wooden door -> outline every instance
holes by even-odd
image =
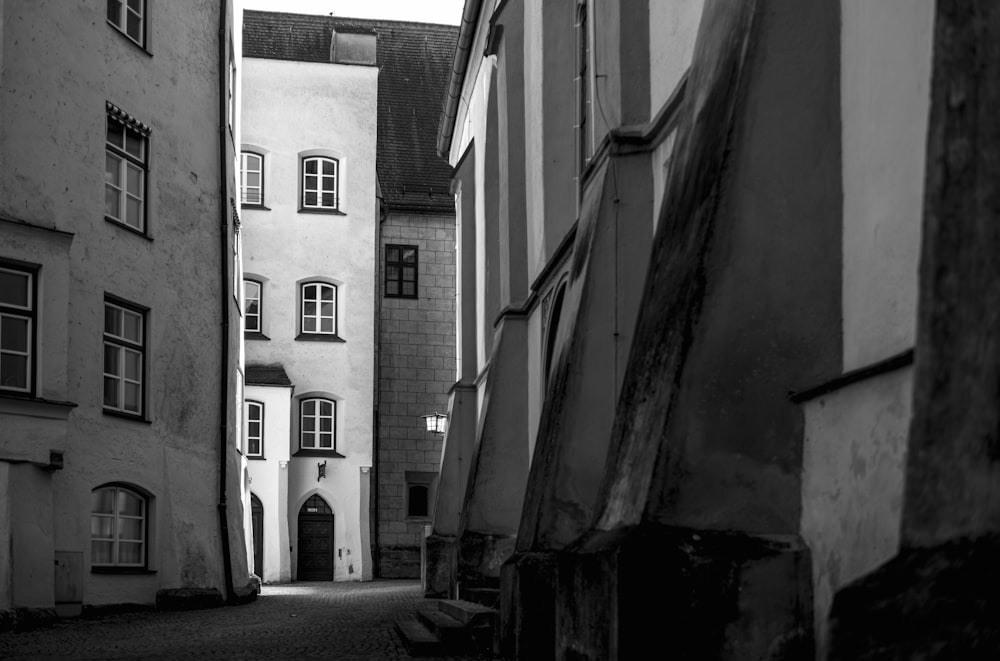
[[[334,540],[334,516],[329,506],[319,496],[313,496],[303,505],[298,518],[298,556],[297,579],[301,581],[316,580],[333,580]]]

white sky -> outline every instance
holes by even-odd
[[[331,13],[341,17],[383,19],[459,25],[465,0],[240,0],[244,9],[327,15]]]

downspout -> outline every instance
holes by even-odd
[[[463,13],[449,85],[448,93],[445,99],[437,140],[437,154],[447,160],[453,138],[454,126],[473,40],[475,39],[476,28],[483,0],[465,0]]]
[[[227,151],[227,128],[228,120],[227,77],[230,69],[227,57],[227,41],[226,22],[229,0],[220,0],[219,30],[218,34],[219,92],[218,96],[219,106],[220,245],[221,303],[221,358],[222,368],[220,374],[220,464],[218,513],[221,533],[226,595],[226,602],[231,605],[238,602],[233,582],[228,520],[227,488],[229,388],[228,384],[231,373],[229,362],[229,316],[230,312],[228,280],[229,238],[229,225],[230,221]],[[234,261],[233,268],[237,267]]]

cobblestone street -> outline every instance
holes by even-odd
[[[333,659],[351,661],[410,658],[392,624],[396,618],[410,615],[421,600],[418,580],[366,582],[362,583],[307,582],[263,587],[260,597],[250,605],[184,612],[145,611],[63,621],[27,632],[0,634],[0,659]],[[437,657],[439,660],[486,661],[490,656]]]

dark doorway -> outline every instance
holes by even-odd
[[[328,504],[319,495],[313,495],[303,504],[298,517],[298,556],[297,579],[301,581],[314,580],[333,580],[334,516]]]
[[[262,503],[256,495],[251,494],[251,508],[254,564],[254,573],[263,580],[263,508]]]

